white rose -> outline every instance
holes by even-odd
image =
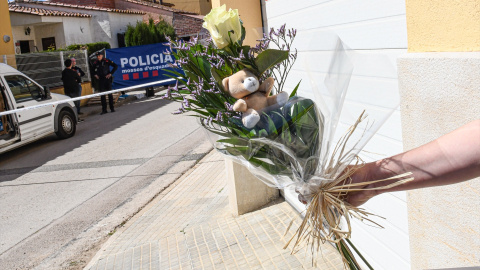
[[[240,41],[241,35],[241,26],[237,9],[226,11],[226,4],[219,7],[212,9],[210,13],[205,16],[204,19],[203,27],[208,30],[211,36],[213,41],[217,48],[221,49],[227,46],[230,42],[230,37],[232,42]],[[233,33],[231,33],[229,38],[229,31],[233,31]]]

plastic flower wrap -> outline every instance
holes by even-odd
[[[171,71],[172,77],[181,78],[175,87],[168,90],[165,97],[180,102],[182,107],[175,113],[193,112],[207,132],[209,138],[217,150],[248,168],[251,172],[268,185],[277,188],[294,188],[308,204],[303,222],[297,231],[293,250],[303,242],[308,244],[313,252],[319,248],[321,243],[330,242],[336,246],[344,260],[345,266],[351,269],[360,269],[351,248],[363,259],[349,239],[351,235],[350,218],[379,225],[369,218],[372,214],[348,204],[344,200],[349,192],[358,190],[357,185],[350,183],[349,176],[363,164],[359,153],[389,115],[393,112],[393,108],[387,108],[381,112],[375,112],[375,117],[367,117],[365,111],[349,111],[354,113],[349,123],[342,123],[339,119],[350,119],[340,115],[348,110],[342,110],[353,69],[354,60],[339,38],[333,39],[329,66],[324,81],[319,83],[317,77],[309,66],[316,65],[305,60],[310,90],[314,95],[313,99],[297,96],[300,81],[289,95],[283,91],[290,71],[298,56],[291,46],[296,36],[296,31],[283,26],[276,31],[272,30],[260,40],[256,47],[243,46],[244,30],[242,25],[240,31],[233,22],[227,24],[221,23],[224,37],[226,31],[230,37],[241,35],[240,40],[232,39],[226,45],[215,40],[219,27],[211,17],[215,14],[224,14],[225,8],[214,9],[206,18],[209,22],[205,24],[212,36],[213,41],[204,46],[195,40],[188,42],[170,42],[179,66],[183,68],[185,75]],[[388,179],[381,179],[376,181],[397,180],[387,188],[412,180],[407,174]],[[288,242],[286,247],[294,240],[295,236]]]

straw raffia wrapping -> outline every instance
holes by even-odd
[[[302,244],[306,244],[313,254],[319,251],[320,245],[329,242],[336,245],[344,262],[346,267],[348,260],[355,260],[351,251],[345,243],[351,236],[351,217],[355,218],[363,222],[368,222],[380,228],[384,228],[382,226],[371,219],[370,216],[381,217],[358,207],[353,206],[346,202],[347,195],[351,192],[371,190],[383,190],[392,188],[403,184],[413,180],[412,173],[406,173],[384,179],[358,183],[352,183],[351,176],[366,163],[356,156],[356,164],[348,167],[339,177],[332,181],[326,181],[319,186],[314,187],[317,189],[311,197],[305,213],[305,216],[301,224],[294,234],[284,247],[285,250],[292,242],[296,238],[292,251],[293,254]],[[342,160],[348,140],[361,122],[365,119],[364,113],[362,113],[356,122],[340,140],[335,149],[326,172],[333,171],[340,165],[338,160]],[[392,183],[383,186],[372,188],[360,188],[360,187],[387,181]],[[340,150],[340,158],[335,161],[333,157]],[[345,226],[341,226],[343,216],[345,220]],[[293,220],[287,229],[287,233],[293,224]]]

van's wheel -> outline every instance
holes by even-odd
[[[61,111],[58,118],[58,129],[56,133],[56,134],[60,139],[64,139],[72,137],[75,133],[76,129],[76,122],[75,117],[73,113],[69,111]]]

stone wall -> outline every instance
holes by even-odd
[[[194,36],[200,32],[202,28],[203,20],[204,19],[197,18],[192,16],[176,13],[174,13],[173,21],[173,25],[175,29],[175,31],[178,37],[193,36]]]

